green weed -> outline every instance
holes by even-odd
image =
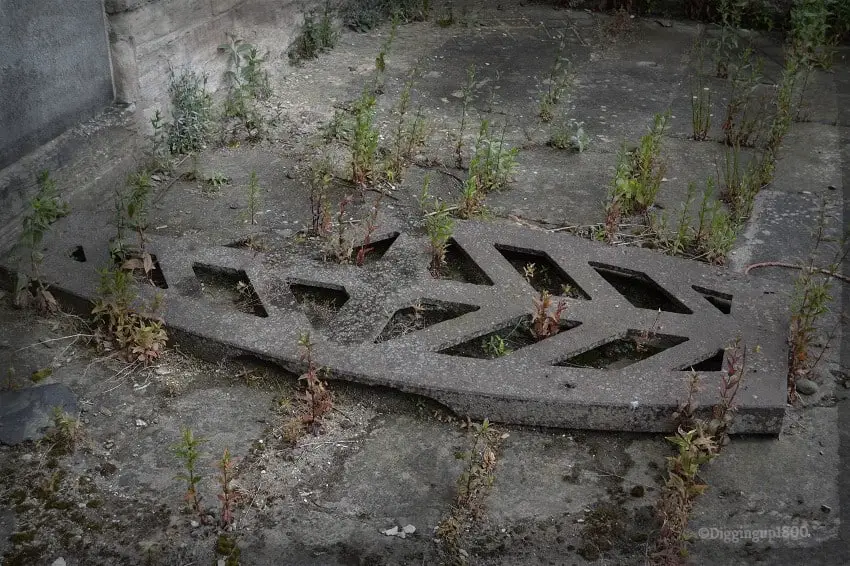
[[[545,122],[551,121],[554,116],[554,109],[570,91],[574,85],[575,77],[571,67],[569,59],[565,56],[566,48],[566,40],[564,34],[561,34],[559,44],[553,64],[545,82],[546,88],[541,97],[539,104],[538,115]]]
[[[624,148],[620,151],[615,177],[613,183],[613,191],[609,202],[616,202],[619,208],[619,214],[626,215],[642,212],[654,203],[666,168],[660,156],[662,138],[670,115],[669,111],[664,114],[656,114],[650,131],[640,139],[639,146],[630,152]]]
[[[429,266],[432,273],[439,274],[446,261],[446,251],[454,230],[454,222],[445,203],[429,193],[430,177],[426,176],[423,182],[423,187],[420,199],[420,206],[422,210],[429,244],[431,259]]]
[[[262,206],[262,189],[259,185],[257,175],[255,171],[252,171],[250,177],[246,190],[247,201],[246,220],[249,221],[252,226],[258,223],[256,217],[260,207]]]
[[[462,90],[462,109],[458,132],[455,147],[455,166],[459,169],[463,167],[463,143],[469,106],[473,99],[475,83],[475,65],[470,65],[467,70],[467,81]]]
[[[172,73],[169,89],[172,103],[172,121],[169,127],[168,138],[169,151],[173,154],[185,154],[199,151],[206,147],[212,131],[212,99],[206,88],[207,77],[187,69],[177,76]]]
[[[300,65],[306,60],[315,59],[322,53],[332,50],[338,42],[339,34],[334,27],[333,18],[329,1],[325,6],[324,10],[317,22],[315,11],[310,11],[305,14],[303,23],[300,31],[288,52],[289,61],[294,65]]]
[[[202,512],[201,498],[198,492],[198,484],[204,479],[199,475],[198,468],[198,461],[200,457],[199,447],[207,440],[196,437],[190,428],[186,427],[181,430],[181,439],[179,443],[174,445],[172,449],[175,455],[181,462],[185,471],[178,475],[177,479],[182,480],[186,482],[186,490],[185,499],[190,509],[194,512],[200,515]]]
[[[354,126],[351,143],[351,160],[352,182],[361,186],[368,185],[373,176],[376,162],[379,136],[379,131],[375,124],[375,110],[376,100],[374,94],[364,91],[359,100],[354,105]]]
[[[44,257],[42,250],[43,241],[52,224],[69,212],[68,204],[61,199],[54,181],[47,170],[40,172],[37,178],[38,192],[29,202],[27,213],[24,217],[22,230],[18,243],[20,254],[26,256],[25,263],[18,271],[15,293],[15,305],[22,306],[34,305],[43,312],[52,312],[58,310],[58,304],[46,284],[41,280],[40,270]]]

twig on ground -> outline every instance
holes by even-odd
[[[748,274],[751,269],[766,267],[778,267],[801,270],[804,269],[806,270],[811,269],[807,266],[783,262],[769,261],[767,262],[762,262],[749,265],[745,268],[744,273]],[[825,268],[812,268],[814,272],[816,272],[830,276],[846,282],[850,283],[850,277],[840,274]]]

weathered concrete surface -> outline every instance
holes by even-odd
[[[462,414],[520,424],[603,429],[655,431],[672,429],[671,416],[680,402],[688,369],[732,344],[737,336],[745,336],[751,350],[736,431],[777,434],[781,428],[785,399],[787,303],[791,290],[775,283],[759,284],[724,271],[636,249],[619,249],[574,237],[514,227],[469,223],[456,226],[454,240],[495,283],[491,287],[434,279],[429,272],[424,240],[402,233],[380,260],[364,267],[336,266],[290,254],[276,256],[224,247],[197,247],[177,239],[157,238],[148,247],[157,258],[169,288],[156,290],[165,298],[165,316],[174,332],[215,344],[202,346],[200,353],[217,360],[247,354],[297,367],[297,337],[312,325],[292,300],[288,281],[317,286],[342,286],[350,297],[327,330],[313,327],[317,363],[329,368],[337,378],[388,386],[434,398]],[[591,299],[568,301],[564,318],[581,325],[494,361],[443,355],[442,350],[482,337],[532,312],[534,292],[495,248],[496,244],[548,254]],[[96,266],[108,260],[107,228],[94,233],[86,226],[68,228],[57,231],[64,250],[87,238],[84,264],[62,252],[52,255],[41,271],[60,291],[94,300],[98,279]],[[557,366],[580,353],[625,336],[627,332],[670,335],[688,341],[619,371]],[[269,316],[261,318],[204,299],[192,267],[198,264],[245,273]],[[474,305],[478,310],[387,342],[373,343],[395,311],[426,300]],[[681,311],[660,313],[634,307],[595,271],[590,263],[645,274],[680,303]],[[723,364],[705,373],[708,383],[702,404],[709,407]],[[724,314],[703,296],[706,291],[731,297],[731,314]]]
[[[0,449],[9,473],[0,475],[2,504],[15,510],[21,532],[38,523],[36,556],[48,564],[61,554],[72,563],[141,563],[149,550],[153,563],[212,563],[216,531],[191,525],[194,516],[180,514],[182,487],[177,480],[165,492],[166,479],[180,473],[180,464],[163,455],[177,439],[176,422],[190,424],[203,437],[225,430],[237,456],[247,458],[238,481],[255,495],[242,509],[237,531],[245,562],[273,563],[285,554],[295,564],[429,564],[441,559],[431,539],[439,500],[446,513],[459,462],[451,459],[424,466],[420,453],[437,460],[469,446],[458,427],[438,420],[426,402],[395,406],[392,392],[377,388],[354,389],[332,382],[339,411],[328,417],[328,431],[293,450],[280,441],[281,408],[299,401],[289,395],[296,379],[252,370],[247,360],[219,366],[201,364],[174,353],[154,367],[125,376],[121,366],[90,360],[84,350],[74,348],[59,356],[65,361],[53,379],[70,384],[82,399],[91,447],[59,462],[69,472],[59,491],[73,503],[71,511],[46,508],[51,501],[32,500],[21,506],[12,496],[21,485],[34,491],[52,476],[36,446]],[[645,564],[654,530],[650,520],[671,448],[661,437],[507,427],[493,492],[467,546],[473,564]],[[696,503],[694,525],[735,528],[775,521],[788,526],[807,525],[811,538],[736,545],[714,539],[691,545],[695,564],[847,563],[847,448],[848,363],[837,359],[837,347],[847,348],[839,335],[831,343],[814,378],[819,390],[788,407],[779,440],[737,436],[716,461],[702,468],[710,488]],[[293,133],[278,146],[209,152],[199,158],[204,175],[221,168],[236,180],[217,195],[205,195],[197,185],[179,182],[156,203],[154,227],[191,245],[223,244],[252,230],[276,236],[275,246],[308,220],[303,165],[294,154],[274,162],[275,151],[294,151],[331,116],[335,101],[346,101],[363,86],[386,28],[371,35],[345,35],[340,50],[307,66],[284,84]],[[736,272],[748,265],[742,254],[747,244],[752,257],[794,261],[806,248],[818,195],[791,195],[786,200],[767,191],[776,207],[753,218],[736,251]],[[443,31],[425,24],[401,27],[384,107],[392,105],[399,79],[424,50],[435,49],[448,37],[478,33],[455,27]],[[540,210],[564,208],[564,224],[600,221],[601,182],[570,206],[563,206],[564,190],[554,181],[539,192]],[[482,27],[499,25],[504,33],[570,13],[532,5],[513,11],[492,11]],[[16,322],[22,314],[8,309],[0,315],[14,349],[64,334],[32,321]],[[269,187],[260,227],[249,227],[239,218],[244,212],[244,184],[253,167]],[[244,397],[246,413],[260,408],[252,387],[267,387],[270,409],[253,415],[269,427],[260,438],[243,436],[220,421],[220,416],[256,431],[239,412]],[[589,534],[587,524],[612,504],[626,528],[613,528],[611,548]],[[46,365],[65,345],[49,349],[32,348],[12,361],[21,375]],[[393,207],[414,206],[425,168],[415,168]],[[796,271],[760,268],[751,272],[754,279],[791,282]],[[435,189],[453,200],[458,196],[455,182],[438,170],[432,173]],[[417,534],[404,540],[378,532],[404,520],[417,526]],[[148,476],[136,470],[123,487],[116,482],[113,466],[129,477],[137,458],[157,466]],[[622,135],[633,141],[643,133],[651,117],[643,114],[626,119],[635,129]],[[79,476],[92,477],[101,507],[87,507],[90,496],[79,488]],[[779,152],[793,172],[793,154],[809,160],[804,138],[799,146]],[[639,35],[615,44],[612,56],[627,60]],[[790,212],[797,228],[776,234],[775,217]],[[205,500],[215,506],[212,466],[206,467]],[[108,198],[94,214],[100,226],[111,213]],[[410,228],[398,219],[381,218],[382,229]],[[455,120],[459,103],[454,97],[440,108]],[[521,177],[512,185],[531,197],[531,181]],[[835,190],[834,206],[846,205],[845,184]],[[218,440],[206,450],[209,464],[223,449]],[[626,116],[631,100],[624,98],[616,114]],[[120,431],[122,449],[106,448]],[[90,519],[81,527],[71,520],[80,512]],[[33,548],[25,543],[9,544],[14,553]],[[610,162],[593,155],[599,166],[610,170],[613,157]],[[451,138],[444,138],[443,152],[451,157]],[[844,140],[828,152],[850,147]],[[511,132],[512,140],[526,139],[521,132]],[[420,514],[409,502],[423,501]],[[577,170],[576,178],[598,177]],[[102,532],[87,529],[94,524],[104,525]],[[668,156],[686,165],[684,155]],[[148,427],[136,427],[139,414]],[[291,193],[295,203],[280,196]]]
[[[0,64],[0,169],[79,122],[90,118],[112,102],[113,96],[111,74],[102,3],[98,0],[78,0],[71,11],[63,0],[9,0],[0,5],[0,51],[4,60]]]

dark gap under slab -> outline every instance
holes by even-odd
[[[590,300],[590,296],[545,252],[501,244],[495,244],[496,248],[500,253],[514,268],[538,292],[546,291],[552,295],[568,297],[576,299]]]
[[[689,308],[644,273],[620,267],[594,262],[588,263],[616,290],[634,306],[639,308],[664,311],[682,314],[694,314]]]
[[[628,330],[625,336],[616,338],[596,347],[572,356],[555,364],[556,366],[582,368],[590,368],[612,370],[620,369],[649,358],[679,344],[686,342],[689,338],[677,336],[660,334],[649,334],[636,330]]]

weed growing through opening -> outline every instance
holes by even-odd
[[[557,124],[552,127],[548,144],[553,147],[559,149],[569,149],[579,153],[583,152],[589,147],[590,139],[584,128],[584,123],[571,118],[568,119],[564,116]]]
[[[557,334],[560,330],[560,324],[562,316],[566,309],[566,302],[560,299],[555,305],[549,292],[544,290],[540,292],[539,296],[533,298],[533,313],[530,330],[535,339],[539,341]]]
[[[313,355],[314,344],[310,338],[309,332],[300,334],[298,345],[301,349],[300,358],[302,362],[306,364],[306,371],[298,379],[305,381],[305,390],[302,397],[305,407],[301,417],[302,425],[313,434],[319,434],[324,416],[333,409],[333,401],[332,396],[325,383],[320,378],[320,369],[315,363]]]
[[[375,124],[375,108],[376,102],[375,95],[365,90],[359,99],[354,105],[354,126],[351,143],[351,160],[352,182],[362,187],[368,185],[372,179],[376,161],[379,136],[379,132]]]
[[[205,148],[212,131],[212,98],[206,89],[207,77],[186,69],[179,75],[172,74],[169,88],[172,104],[172,121],[169,128],[168,137],[168,144],[171,154],[183,154],[197,152]]]
[[[493,335],[487,340],[482,341],[482,348],[486,354],[495,358],[503,357],[511,353],[512,351],[502,337],[497,335]]]
[[[353,250],[353,245],[346,232],[346,219],[347,209],[353,199],[352,195],[347,195],[339,202],[336,220],[336,229],[335,233],[331,230],[322,233],[324,238],[323,245],[323,254],[326,262],[330,257],[339,263],[346,263],[350,261]]]
[[[464,461],[464,468],[457,481],[457,492],[450,514],[439,523],[436,530],[436,536],[441,541],[444,553],[451,565],[463,565],[468,563],[468,552],[462,548],[464,534],[472,523],[480,518],[484,509],[484,500],[495,482],[495,471],[500,443],[509,435],[500,433],[486,418],[481,424],[469,421],[466,425],[472,436],[470,449],[454,454],[457,459]]]
[[[453,233],[454,223],[449,210],[444,202],[429,193],[430,177],[426,176],[423,182],[423,187],[420,199],[420,206],[423,214],[431,259],[429,265],[429,270],[434,275],[438,277],[446,262],[446,252]]]
[[[310,189],[311,225],[309,230],[312,235],[320,236],[329,234],[331,230],[331,220],[329,199],[327,193],[333,180],[332,167],[329,159],[326,157],[311,163]]]
[[[137,311],[133,306],[136,297],[131,274],[125,270],[112,268],[101,270],[97,298],[92,313],[95,320],[96,330],[95,334],[99,347],[107,351],[116,351],[123,355],[127,360],[146,364],[160,356],[168,339],[163,320],[156,313],[160,306],[159,296],[148,305],[143,305],[144,312]]]
[[[218,478],[219,490],[218,498],[221,504],[220,515],[220,526],[225,529],[229,528],[232,524],[234,520],[234,510],[241,498],[241,494],[236,488],[235,480],[236,463],[232,458],[229,449],[225,448],[222,456],[216,466],[219,472]]]
[[[821,205],[815,237],[815,244],[807,262],[802,268],[799,275],[795,281],[791,307],[791,317],[788,388],[789,401],[796,399],[796,381],[809,376],[820,360],[823,350],[819,356],[812,356],[813,345],[820,330],[821,319],[830,312],[832,279],[839,273],[841,266],[850,252],[850,247],[845,244],[838,248],[831,264],[825,270],[815,266],[815,256],[825,240],[826,219],[825,206]]]
[[[23,220],[23,226],[18,245],[21,255],[26,255],[26,266],[18,269],[15,293],[15,304],[22,307],[32,305],[42,312],[55,312],[59,305],[40,276],[40,268],[44,258],[42,251],[42,243],[52,224],[60,218],[68,214],[70,207],[60,198],[55,182],[50,176],[49,172],[45,170],[38,175],[37,180],[39,188],[37,193],[29,202],[28,211]]]
[[[200,456],[199,448],[206,440],[196,437],[191,429],[187,427],[181,430],[181,441],[172,448],[175,455],[182,463],[184,471],[175,478],[186,482],[186,489],[185,498],[190,510],[202,516],[203,509],[198,491],[198,485],[203,479],[198,470],[198,460]]]
[[[554,118],[554,109],[566,95],[569,99],[569,92],[573,87],[575,79],[569,60],[565,55],[566,43],[565,35],[561,34],[556,56],[545,83],[547,89],[542,94],[539,105],[538,114],[542,121],[549,122]]]
[[[666,168],[660,157],[661,141],[670,115],[669,111],[664,114],[656,114],[650,131],[642,137],[637,148],[629,152],[624,147],[620,152],[612,192],[609,197],[609,213],[616,202],[618,215],[627,215],[643,212],[654,203]]]
[[[697,418],[696,394],[700,384],[699,376],[693,373],[689,379],[688,401],[681,403],[674,416],[680,424],[676,434],[666,438],[676,449],[676,454],[667,458],[667,476],[655,510],[661,526],[652,556],[653,564],[674,566],[680,564],[687,555],[687,524],[695,499],[709,487],[699,480],[699,472],[701,467],[716,458],[723,446],[729,443],[728,429],[732,425],[737,408],[735,402],[746,368],[747,348],[741,345],[740,339],[726,350],[727,365],[721,379],[719,389],[720,401],[712,408],[710,420]]]
[[[355,259],[355,263],[358,267],[363,265],[367,254],[372,251],[371,244],[372,238],[377,227],[377,219],[379,212],[381,202],[383,197],[383,193],[379,193],[365,220],[364,234],[362,242],[358,249]]]

